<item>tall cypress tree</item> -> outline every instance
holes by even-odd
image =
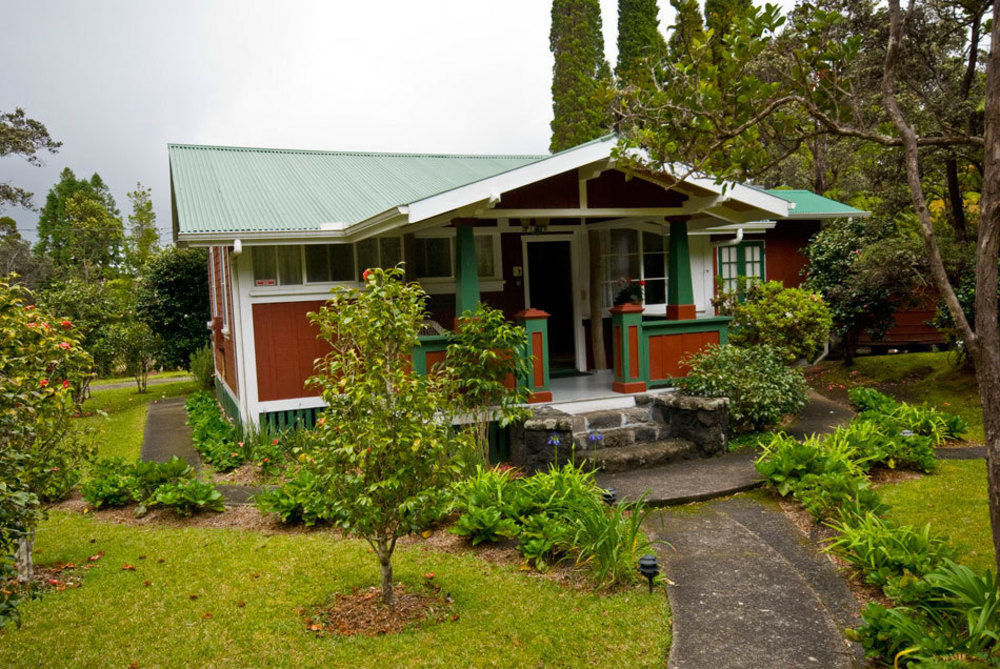
[[[691,46],[694,41],[704,39],[704,26],[701,11],[698,0],[669,0],[675,11],[673,30],[669,39],[669,49],[671,57],[675,62],[684,59],[685,55],[690,53]]]
[[[627,82],[633,79],[639,71],[647,67],[646,59],[661,59],[666,53],[666,43],[659,29],[659,11],[657,0],[619,0],[618,15],[618,59],[616,67],[616,76]]]
[[[722,39],[727,33],[731,32],[733,24],[738,20],[746,15],[753,5],[752,0],[705,0],[704,14],[706,27],[714,32],[711,38],[713,54],[716,54],[716,63],[718,59],[718,54],[722,46]]]
[[[549,148],[553,151],[564,150],[603,135],[610,131],[612,123],[610,108],[603,102],[601,93],[610,83],[610,68],[604,54],[604,45],[599,0],[553,0],[550,45],[554,58],[552,93],[554,118],[551,124],[552,136]]]

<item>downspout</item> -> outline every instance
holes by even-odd
[[[726,247],[739,245],[743,241],[744,233],[744,229],[740,226],[736,231],[736,235],[734,239],[724,242],[720,242],[715,245],[717,247]]]

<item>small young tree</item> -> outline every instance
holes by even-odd
[[[489,458],[489,424],[496,421],[503,427],[515,421],[524,419],[528,413],[522,405],[528,400],[528,390],[517,383],[517,379],[525,377],[530,373],[530,363],[522,353],[527,341],[524,329],[506,320],[502,312],[480,304],[476,311],[461,316],[447,348],[444,373],[453,388],[454,410],[468,420],[477,446],[486,463]]]
[[[737,304],[733,312],[733,333],[730,338],[730,343],[739,346],[769,345],[781,353],[789,363],[802,358],[812,360],[820,353],[829,337],[832,324],[831,314],[819,293],[799,288],[785,288],[780,281],[770,281],[765,283],[752,283],[747,288],[745,301]]]
[[[156,352],[161,346],[160,337],[150,329],[147,324],[129,317],[112,328],[109,337],[118,362],[123,365],[127,373],[133,376],[137,384],[138,393],[146,393],[149,372],[154,368]]]
[[[150,188],[143,187],[141,183],[137,183],[134,191],[129,192],[127,196],[132,206],[132,211],[128,216],[129,226],[128,237],[126,241],[126,261],[133,274],[138,274],[155,253],[159,245],[160,236],[156,226],[156,217],[153,207]]]
[[[80,433],[70,427],[70,418],[75,412],[71,389],[90,373],[91,359],[72,335],[73,323],[39,311],[27,290],[4,279],[0,281],[0,476],[0,556],[8,561],[16,544],[18,578],[26,582],[33,577],[32,548],[35,528],[44,515],[43,501],[60,498],[67,490],[68,474],[76,470],[93,453]]]
[[[426,295],[417,283],[404,283],[401,268],[366,270],[363,288],[335,291],[327,303],[310,317],[332,349],[317,365],[316,374],[310,381],[320,388],[327,407],[315,432],[319,447],[308,466],[322,483],[321,492],[343,529],[366,540],[377,555],[381,570],[382,602],[394,606],[392,558],[398,537],[424,528],[432,519],[438,498],[459,473],[458,455],[469,450],[469,433],[454,431],[445,412],[450,403],[446,381],[436,374],[418,375],[411,370],[410,352],[419,344],[418,334],[425,317]]]

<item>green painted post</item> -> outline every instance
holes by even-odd
[[[521,323],[526,333],[526,350],[521,353],[531,361],[531,370],[527,378],[517,380],[520,385],[528,388],[531,392],[529,403],[547,402],[552,400],[552,394],[549,388],[550,380],[550,374],[549,367],[547,321],[549,314],[543,311],[529,308],[516,314],[515,319]]]
[[[640,304],[624,304],[609,309],[612,316],[613,357],[614,380],[611,390],[624,393],[644,392],[647,388],[648,372],[648,354],[642,332],[642,316],[644,309]]]
[[[696,317],[696,312],[693,296],[692,277],[688,241],[687,221],[683,220],[671,220],[669,230],[667,296],[666,318],[670,320],[692,319]]]
[[[455,314],[456,320],[467,312],[474,312],[478,306],[480,295],[474,232],[474,227],[463,225],[456,228],[456,291]]]

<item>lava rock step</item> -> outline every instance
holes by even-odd
[[[677,461],[698,457],[699,453],[696,445],[692,442],[682,439],[667,439],[645,443],[640,443],[614,448],[603,448],[594,450],[576,451],[577,461],[582,460],[592,465],[595,469],[610,473],[621,472],[671,463]]]

